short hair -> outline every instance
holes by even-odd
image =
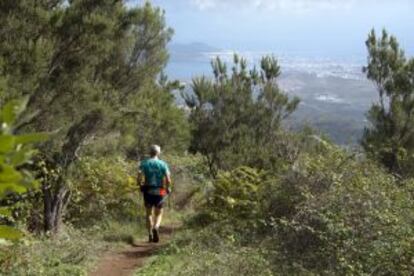
[[[160,146],[156,145],[151,145],[149,151],[150,155],[152,156],[156,156],[160,154],[161,153],[161,149]]]

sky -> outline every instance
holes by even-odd
[[[414,52],[414,1],[410,0],[152,0],[151,2],[165,10],[167,24],[176,31],[172,42],[183,43],[202,42],[224,50],[249,51],[269,51],[302,55],[339,56],[361,55],[365,53],[365,47],[364,43],[370,30],[374,28],[379,31],[385,28],[397,37],[401,45],[409,54]],[[142,4],[145,0],[130,0],[132,5]]]

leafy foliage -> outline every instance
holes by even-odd
[[[66,220],[80,226],[90,225],[98,222],[103,219],[134,220],[137,216],[138,206],[142,203],[139,189],[136,183],[136,174],[134,165],[116,157],[110,158],[94,158],[86,157],[79,162],[76,166],[72,168],[70,178],[72,194],[71,200],[68,211],[66,216]]]
[[[26,105],[26,101],[11,101],[1,108],[0,115],[0,200],[3,202],[1,206],[8,205],[9,201],[14,202],[11,200],[31,190],[38,188],[38,184],[33,178],[27,170],[17,168],[29,162],[35,151],[31,149],[31,145],[35,142],[39,142],[45,140],[47,136],[46,134],[34,134],[16,135],[13,133],[14,129],[14,124],[19,116],[24,110]],[[0,225],[0,239],[6,239],[15,240],[21,237],[21,233],[8,225]],[[0,212],[1,220],[9,223],[13,221],[12,214],[10,207],[0,207]]]
[[[0,97],[0,101],[17,98],[23,95],[28,97],[27,110],[14,131],[21,134],[39,131],[59,131],[47,142],[39,146],[47,170],[56,172],[57,177],[43,179],[44,227],[46,231],[57,232],[61,219],[69,201],[71,193],[66,179],[71,166],[86,150],[81,149],[95,144],[99,137],[123,137],[115,146],[115,150],[126,150],[132,147],[140,149],[139,156],[150,141],[170,146],[172,150],[183,150],[189,138],[185,114],[176,107],[171,93],[176,87],[162,76],[162,83],[157,80],[168,59],[166,46],[172,35],[172,30],[166,26],[163,12],[148,2],[134,8],[130,7],[123,1],[106,0],[102,1],[63,0],[19,1],[5,0],[0,5],[0,58],[1,87],[5,88]],[[93,153],[104,154],[112,149],[106,143],[105,148]]]
[[[245,220],[253,219],[257,218],[260,206],[258,205],[260,193],[265,180],[265,178],[263,174],[253,169],[246,167],[241,167],[230,172],[226,172],[219,175],[217,179],[213,183],[213,189],[208,201],[208,206],[213,213],[215,218],[226,219],[230,217],[233,219],[241,218]]]
[[[388,275],[396,272],[406,274],[413,270],[412,261],[411,223],[414,214],[409,207],[411,197],[403,187],[396,188],[396,180],[369,162],[357,160],[338,149],[332,148],[325,153],[304,158],[297,166],[278,186],[277,190],[283,191],[290,188],[290,194],[282,193],[275,193],[276,197],[269,200],[274,202],[270,207],[278,201],[291,202],[285,214],[281,209],[270,215],[270,224],[273,228],[275,237],[281,246],[278,250],[283,263],[289,263],[297,272],[301,270],[316,273],[323,271],[335,274],[371,274]],[[268,212],[273,212],[269,207]]]
[[[269,172],[260,174],[255,169],[241,168],[218,177],[211,192],[211,199],[206,206],[207,217],[199,215],[196,220],[204,219],[203,224],[220,235],[224,239],[231,238],[241,251],[241,247],[260,243],[264,248],[269,264],[282,274],[310,274],[409,275],[414,271],[413,260],[412,224],[414,212],[410,205],[412,200],[411,185],[397,186],[397,179],[383,171],[370,161],[360,159],[322,140],[317,151],[303,152],[294,165],[281,174],[274,175]]]
[[[121,126],[122,136],[125,140],[129,138],[130,141],[120,145],[122,148],[126,149],[129,155],[137,159],[142,158],[151,144],[158,144],[167,152],[184,152],[188,148],[190,137],[190,130],[189,125],[185,111],[176,106],[175,99],[173,95],[173,91],[181,89],[179,83],[171,82],[165,78],[159,80],[157,84],[147,87],[143,89],[134,109],[128,112],[126,116],[119,123]]]

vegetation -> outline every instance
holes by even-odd
[[[23,242],[15,244],[12,246],[0,248],[0,274],[5,275],[62,275],[66,276],[81,275],[87,275],[88,272],[93,270],[94,265],[106,250],[120,249],[125,247],[125,242],[129,243],[132,238],[139,239],[143,238],[145,234],[142,227],[135,223],[119,223],[111,221],[105,221],[88,228],[79,229],[66,224],[61,234],[53,239],[47,237],[27,238]]]
[[[266,148],[273,145],[273,141],[277,141],[280,127],[282,120],[288,117],[296,108],[299,103],[299,99],[295,98],[291,100],[279,88],[276,81],[280,74],[280,68],[275,57],[264,57],[261,62],[261,69],[259,73],[256,69],[248,71],[246,60],[235,55],[233,68],[230,77],[227,71],[227,65],[218,58],[212,62],[214,80],[209,80],[204,77],[195,79],[192,86],[194,94],[185,94],[186,103],[191,110],[190,121],[193,126],[191,149],[194,152],[200,152],[206,158],[210,171],[213,176],[217,175],[218,170],[226,170],[244,164],[253,165],[257,163],[269,162],[273,151],[269,154]],[[274,147],[280,146],[277,143]]]
[[[187,220],[186,227],[174,242],[146,267],[137,272],[152,275],[195,275],[215,275],[219,273],[231,275],[411,275],[414,271],[414,248],[412,226],[414,211],[411,205],[413,198],[413,181],[410,177],[409,143],[397,144],[394,140],[402,129],[397,126],[403,122],[406,128],[402,134],[409,138],[411,125],[409,105],[411,92],[408,68],[394,38],[389,38],[385,31],[382,40],[377,41],[373,32],[367,43],[369,53],[368,78],[378,81],[386,79],[380,98],[388,94],[389,100],[380,99],[391,106],[376,113],[381,105],[374,105],[368,115],[374,126],[366,131],[363,143],[369,159],[359,152],[349,152],[334,145],[308,131],[290,136],[279,127],[278,137],[285,137],[283,145],[284,154],[279,154],[269,143],[265,143],[267,152],[262,155],[260,142],[249,144],[249,155],[241,157],[240,143],[226,155],[217,148],[216,158],[221,170],[213,175],[212,185],[207,184],[204,195],[206,200],[200,203],[199,212]],[[243,125],[235,125],[230,128],[219,120],[211,120],[208,127],[195,127],[201,139],[209,134],[210,129],[221,129],[215,133],[214,142],[201,154],[210,155],[220,139],[228,142],[236,140],[225,140],[226,133],[248,132]],[[217,96],[204,111],[197,105],[192,115],[207,118],[213,117],[220,100]],[[390,150],[389,145],[401,147],[393,154],[397,167],[391,166],[384,157]],[[213,87],[218,84],[210,84],[202,79],[193,86],[197,97],[204,99],[197,87]],[[251,162],[251,154],[255,154],[277,162]],[[239,87],[238,82],[230,82],[228,89],[236,91]],[[240,114],[246,109],[240,102],[235,107]],[[212,65],[215,71],[224,66],[218,61]],[[228,155],[238,161],[226,167],[229,162]],[[224,152],[231,143],[222,145]],[[248,113],[255,117],[254,110]],[[244,134],[236,137],[248,137]]]
[[[229,275],[243,274],[250,275],[326,275],[409,275],[414,271],[413,258],[412,222],[414,218],[414,212],[412,206],[412,180],[408,180],[402,185],[398,185],[398,180],[369,161],[364,161],[322,140],[317,142],[318,152],[303,152],[294,164],[282,173],[274,174],[270,171],[260,171],[244,167],[220,174],[206,194],[207,199],[202,205],[199,212],[187,221],[186,227],[178,237],[160,256],[139,272],[151,275],[192,275],[196,274],[211,275],[223,272]]]
[[[368,154],[372,156],[383,164],[393,173],[403,176],[413,176],[413,165],[414,136],[413,132],[414,124],[413,114],[414,108],[413,85],[414,59],[407,59],[403,51],[400,47],[395,37],[391,36],[384,30],[381,37],[377,38],[375,31],[372,31],[366,43],[369,54],[368,66],[364,69],[368,78],[376,84],[379,95],[379,103],[375,103],[369,111],[368,116],[371,126],[365,130],[363,145]]]
[[[414,273],[413,145],[413,59],[406,58],[396,39],[384,32],[379,40],[373,30],[367,41],[368,53],[367,77],[378,86],[379,102],[373,104],[367,115],[371,125],[366,129],[362,143],[364,152],[346,150],[334,145],[307,129],[294,133],[283,129],[283,122],[298,108],[299,98],[289,98],[277,85],[280,69],[277,59],[271,56],[263,57],[259,69],[249,68],[246,60],[236,55],[230,71],[219,58],[212,62],[213,78],[201,77],[193,79],[192,93],[182,93],[188,109],[177,108],[173,94],[183,90],[179,82],[168,80],[163,71],[168,59],[166,46],[174,33],[166,25],[163,11],[147,3],[133,9],[121,1],[46,0],[31,1],[3,0],[0,7],[0,275],[85,275],[103,251],[144,236],[142,200],[135,181],[137,161],[143,158],[149,145],[157,142],[169,154],[164,157],[171,165],[175,185],[168,204],[183,222],[182,228],[170,244],[137,273],[149,275],[291,275],[410,275]]]
[[[46,134],[37,134],[15,135],[13,133],[15,120],[25,108],[26,102],[20,101],[12,101],[5,105],[0,112],[0,200],[1,204],[0,211],[0,218],[3,223],[0,226],[0,240],[4,242],[4,239],[11,240],[21,239],[22,233],[12,226],[14,220],[11,207],[15,198],[18,198],[37,188],[38,184],[27,170],[18,168],[26,164],[35,153],[28,144],[42,141],[46,139]]]
[[[6,92],[1,92],[1,102],[25,96],[29,98],[26,114],[15,130],[18,134],[33,131],[59,131],[49,141],[41,146],[41,168],[54,173],[53,177],[42,177],[44,231],[58,232],[63,214],[70,201],[71,191],[67,181],[68,173],[86,145],[99,143],[100,137],[117,135],[123,137],[116,146],[120,151],[133,147],[142,150],[150,141],[168,145],[171,150],[185,148],[187,136],[182,128],[186,125],[184,114],[175,107],[170,91],[175,86],[164,78],[158,83],[157,79],[167,60],[166,45],[173,32],[165,26],[163,13],[149,4],[133,9],[127,8],[123,1],[43,1],[3,1],[0,5],[0,22],[2,29],[0,36],[0,54],[2,61],[0,70],[5,79]],[[169,116],[175,120],[165,123]]]

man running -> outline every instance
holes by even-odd
[[[161,154],[161,148],[156,145],[150,146],[150,158],[140,162],[137,180],[143,194],[146,211],[146,218],[149,237],[149,242],[159,242],[159,229],[162,219],[164,202],[171,189],[170,190],[171,181],[170,172],[167,163],[159,159],[159,155]]]

